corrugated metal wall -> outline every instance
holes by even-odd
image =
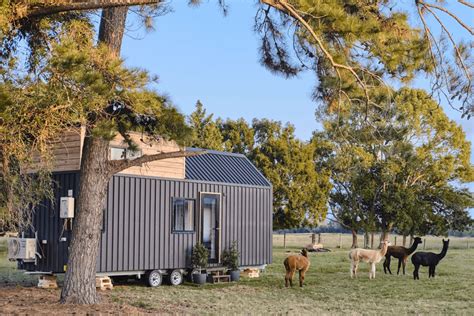
[[[58,173],[53,175],[54,192],[55,200],[52,202],[48,200],[43,201],[36,209],[33,224],[33,232],[30,232],[29,236],[34,238],[34,232],[37,232],[38,244],[38,252],[43,259],[38,260],[38,266],[27,265],[28,270],[62,272],[67,261],[67,251],[72,232],[63,226],[63,220],[59,218],[60,196],[68,196],[68,189],[73,190],[74,196],[77,197],[77,190],[79,183],[78,172],[69,172],[67,173]],[[61,237],[65,237],[67,241],[63,242],[59,241]]]
[[[199,192],[212,192],[221,193],[221,251],[236,239],[241,254],[240,265],[251,266],[271,263],[272,253],[272,196],[271,187],[257,187],[228,184],[204,183],[197,181],[164,179],[126,175],[115,175],[109,184],[106,210],[104,219],[99,258],[97,264],[97,272],[112,272],[157,269],[185,268],[189,266],[189,257],[198,237],[198,232],[185,232],[175,233],[171,232],[172,197],[196,199],[196,229],[199,211]],[[39,271],[61,272],[66,261],[66,247],[68,243],[58,241],[63,222],[58,217],[59,196],[67,196],[67,189],[73,189],[75,194],[78,180],[77,174],[73,173],[54,175],[57,182],[63,184],[58,192],[56,207],[45,205],[39,209],[35,222],[40,240],[46,235],[48,240],[46,258],[40,261]],[[69,241],[70,236],[65,234]]]

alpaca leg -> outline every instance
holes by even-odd
[[[299,273],[300,287],[303,287],[304,278],[305,274],[305,271],[301,270],[300,269]]]
[[[407,257],[405,257],[402,262],[403,271],[403,275],[405,275],[405,271],[406,267]]]
[[[376,266],[375,263],[372,263],[371,266],[371,270],[372,278],[375,279]]]
[[[419,269],[419,265],[414,264],[416,265],[414,265],[414,270],[413,274],[414,280],[415,280],[419,279],[419,275],[418,273]]]
[[[402,262],[402,259],[399,259],[398,262],[398,266],[397,275],[399,275]]]
[[[290,286],[293,287],[293,284],[292,283],[295,271],[296,270],[291,270],[289,273],[289,278]]]
[[[285,275],[285,287],[288,287],[289,279],[289,271],[287,271]]]
[[[435,275],[435,272],[436,266],[433,266],[432,272],[432,276],[434,279]]]
[[[392,274],[390,268],[391,258],[389,255],[385,260],[383,265],[384,269],[384,273],[386,274],[388,269],[388,271],[391,275]]]
[[[350,270],[351,278],[356,277],[358,263],[359,262],[351,261],[351,266]]]
[[[356,262],[352,262],[352,272],[354,277],[357,277],[357,271],[359,262],[355,261]]]

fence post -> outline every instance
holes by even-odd
[[[284,239],[283,244],[285,245],[283,245],[286,250],[286,231],[284,234]]]
[[[318,233],[318,243],[321,244],[321,233]]]
[[[394,239],[394,244],[396,247],[397,243],[397,236],[395,236]]]
[[[313,246],[316,242],[316,234],[314,233],[312,233],[311,238],[311,243]]]
[[[339,248],[342,249],[342,233],[339,233]]]
[[[425,250],[426,246],[426,240],[424,237],[423,242],[423,250]]]

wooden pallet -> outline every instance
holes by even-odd
[[[241,276],[251,278],[258,278],[259,276],[260,270],[258,269],[245,269],[245,270],[241,272]]]
[[[109,289],[107,290],[111,290],[113,289],[113,285],[111,280],[110,277],[106,276],[101,276],[103,277],[96,277],[96,288],[97,288],[103,291]]]
[[[55,275],[41,275],[39,278],[38,284],[37,287],[40,288],[49,289],[53,289],[58,288],[57,281],[57,279]]]

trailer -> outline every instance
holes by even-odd
[[[167,276],[171,284],[176,285],[181,283],[185,274],[191,271],[191,255],[193,246],[198,242],[203,243],[209,252],[209,270],[223,268],[221,260],[222,251],[236,240],[240,254],[239,263],[241,268],[263,268],[272,261],[272,185],[244,155],[207,150],[206,154],[179,159],[175,166],[162,165],[134,167],[114,175],[109,184],[101,231],[100,247],[96,266],[97,276],[136,276],[140,278],[144,276],[150,286],[160,286],[163,276]],[[34,257],[29,250],[29,257],[11,254],[18,262],[18,268],[33,273],[47,275],[64,273],[67,269],[68,249],[76,214],[74,203],[78,193],[80,175],[78,170],[57,170],[53,173],[54,201],[45,200],[36,208],[31,229],[22,232],[15,249],[21,249],[20,241],[33,247]],[[112,145],[110,158],[116,154]],[[176,166],[182,167],[181,171],[176,171]],[[68,165],[80,166],[68,161]]]

